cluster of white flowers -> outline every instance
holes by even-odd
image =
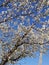
[[[4,7],[8,10],[4,11],[5,10],[1,11],[0,18],[0,29],[2,30],[3,34],[3,38],[0,40],[5,41],[2,43],[7,43],[5,44],[9,43],[9,45],[5,45],[4,49],[2,50],[6,53],[7,52],[5,51],[7,48],[8,46],[8,50],[7,51],[11,51],[12,50],[13,55],[15,50],[16,53],[23,51],[21,52],[24,52],[25,56],[28,55],[26,54],[30,55],[30,53],[34,52],[35,48],[39,48],[38,47],[34,45],[34,43],[38,45],[39,43],[39,47],[40,49],[40,44],[44,43],[44,38],[47,42],[49,40],[49,26],[46,25],[49,25],[47,24],[49,24],[49,20],[47,21],[46,19],[46,23],[45,25],[45,21],[44,22],[43,23],[43,19],[45,20],[46,18],[47,15],[49,15],[49,9],[47,5],[49,5],[49,1],[46,2],[47,3],[46,7],[48,8],[45,9],[42,8],[44,7],[45,8],[45,1],[47,0],[39,0],[39,2],[35,4],[34,3],[36,2],[34,2],[32,6],[32,2],[28,2],[29,1],[27,0],[26,0],[27,2],[24,3],[25,2],[20,2],[17,4],[16,0],[10,0],[11,3],[7,4],[7,6]],[[44,10],[46,12],[43,13],[40,11]],[[12,55],[11,52],[8,54]],[[41,23],[41,17],[42,19],[43,17],[42,21]],[[48,28],[46,31],[46,27],[47,26],[47,29]],[[3,55],[7,55],[5,54],[3,53]],[[19,55],[15,55],[16,57]],[[32,0],[34,1],[36,1],[37,0]],[[11,6],[8,5],[12,4]],[[16,47],[19,46],[19,48]],[[28,52],[26,52],[27,49]],[[33,46],[35,47],[30,47]],[[18,48],[18,52],[17,50]],[[31,50],[32,48],[32,52]],[[24,51],[25,49],[25,53]],[[5,3],[4,4],[5,6]],[[13,36],[15,37],[12,37]]]

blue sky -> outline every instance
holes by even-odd
[[[35,58],[31,57],[27,57],[22,59],[17,62],[18,63],[14,65],[20,65],[18,64],[23,65],[38,65],[39,61],[39,53],[37,53],[37,56]],[[46,53],[48,54],[43,54],[42,63],[42,65],[49,65],[49,52]]]
[[[39,58],[38,57],[34,58],[30,58],[26,57],[26,58],[21,60],[19,63],[22,65],[38,65]],[[48,59],[49,55],[45,56],[47,55],[43,56],[43,61],[42,65],[49,65],[49,57]]]
[[[14,64],[17,65],[38,65],[39,59],[39,53],[37,51],[36,55],[37,53],[37,57],[33,58],[34,57],[28,57],[20,59],[17,63]],[[43,58],[42,61],[43,59],[42,65],[49,65],[49,51],[48,54],[43,54]],[[40,19],[42,22],[49,19],[49,14],[46,18],[42,18]],[[6,11],[8,9],[4,8],[0,8],[0,14],[2,11]],[[45,9],[49,8],[49,6],[42,9],[44,10],[41,10],[41,14],[43,12],[44,14],[45,10]],[[12,24],[14,23],[10,23],[10,26],[14,28],[14,29],[18,28]],[[3,34],[1,30],[0,31],[0,39],[1,39]],[[38,24],[35,26],[40,27],[41,27],[40,23],[38,26]],[[13,32],[9,32],[8,34],[12,35],[12,33]],[[30,20],[32,24],[32,20],[30,16]],[[6,39],[6,38],[2,40],[4,41],[8,40]],[[36,15],[37,12],[34,11],[35,15]],[[21,22],[19,20],[16,21]],[[8,41],[10,38],[9,36]],[[2,2],[4,1],[2,0],[1,0]],[[25,24],[27,25],[26,22]],[[10,65],[12,64],[7,64]],[[15,19],[14,18],[14,20],[15,20]],[[34,22],[34,19],[33,20]],[[11,34],[10,34],[10,33],[11,33]]]

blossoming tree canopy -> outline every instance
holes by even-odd
[[[33,1],[25,0],[23,3],[22,0],[21,0],[21,2],[18,1],[17,3],[17,0],[3,0],[5,1],[0,1],[1,5],[0,3],[0,53],[1,51],[0,56],[0,65],[4,65],[9,62],[10,63],[14,62],[15,60],[15,62],[19,60],[21,58],[29,56],[33,56],[33,57],[35,56],[35,52],[39,51],[39,53],[46,53],[49,48],[49,1],[47,0],[31,0]],[[42,48],[42,52],[40,49]],[[41,46],[42,44],[42,47]]]

